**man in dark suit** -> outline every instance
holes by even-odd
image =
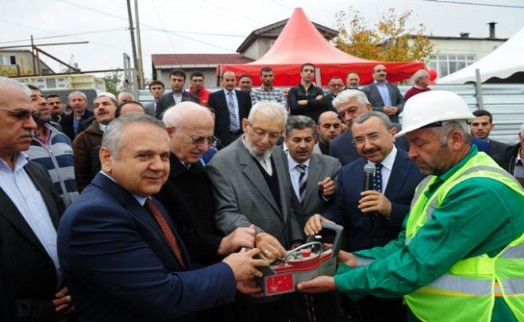
[[[56,228],[63,209],[63,203],[56,191],[47,171],[40,165],[28,160],[26,155],[21,152],[28,149],[37,126],[31,115],[32,104],[27,87],[13,80],[0,77],[0,153],[0,259],[6,286],[1,292],[9,292],[5,295],[14,307],[7,308],[11,313],[15,312],[19,321],[38,321],[42,322],[66,320],[72,310],[71,299],[63,285],[56,248]],[[3,301],[2,306],[8,304]]]
[[[286,126],[285,143],[287,150],[287,165],[292,185],[291,192],[292,207],[302,228],[311,215],[324,212],[334,199],[335,189],[335,183],[341,166],[338,160],[329,156],[313,153],[316,139],[315,130],[316,126],[314,121],[305,115],[289,116]],[[311,297],[298,293],[293,295],[294,313],[295,317],[292,321],[309,321],[308,316],[314,317],[316,321],[339,321],[341,317],[340,313],[339,296],[335,291],[321,294],[316,294]]]
[[[317,127],[318,141],[314,149],[313,153],[320,153],[325,155],[329,155],[330,149],[330,142],[340,135],[341,135],[342,131],[342,123],[336,112],[332,111],[326,111],[319,116]]]
[[[337,159],[332,157],[313,153],[316,137],[315,130],[316,126],[314,121],[310,118],[305,116],[291,116],[288,120],[286,126],[285,142],[287,150],[287,163],[293,191],[292,196],[293,208],[296,212],[299,223],[303,227],[311,215],[324,212],[328,207],[334,196],[335,192],[335,185],[341,165]],[[300,168],[302,164],[304,167],[304,179],[306,183],[304,187],[303,197],[301,201],[299,177],[302,172]]]
[[[219,229],[227,234],[239,227],[256,226],[255,247],[259,248],[263,256],[272,260],[286,256],[286,249],[290,249],[297,242],[302,240],[303,234],[291,208],[289,179],[285,164],[285,153],[280,149],[274,149],[284,129],[287,113],[282,105],[276,102],[262,101],[253,106],[248,118],[241,121],[245,134],[215,155],[206,167],[212,186],[217,205],[216,221]],[[289,298],[287,294],[281,297],[269,297],[257,300],[239,298],[234,304],[234,316],[229,321],[289,321],[290,315]]]
[[[505,149],[494,156],[493,155],[493,159],[503,168],[517,179],[524,188],[524,148],[524,123],[522,123],[518,135],[518,141],[515,145],[509,146]]]
[[[145,113],[151,116],[156,116],[157,105],[160,99],[164,94],[164,90],[165,88],[163,82],[159,80],[153,80],[149,85],[149,91],[153,98],[153,101],[145,105],[144,104],[144,109]]]
[[[354,141],[361,158],[343,167],[339,175],[337,183],[337,191],[333,206],[322,215],[314,214],[307,223],[305,229],[306,234],[313,235],[317,233],[321,221],[330,220],[343,225],[346,238],[346,245],[343,250],[354,251],[382,246],[397,237],[405,217],[409,211],[410,203],[416,187],[423,177],[413,161],[409,159],[406,152],[397,149],[393,142],[397,130],[385,114],[373,111],[362,114],[355,121],[352,127]],[[382,299],[374,297],[366,297],[356,302],[360,316],[359,321],[406,321],[407,313],[403,307],[401,298],[393,299]],[[364,191],[363,184],[365,180],[364,167],[368,164],[373,164],[377,169],[373,177],[373,189]]]
[[[490,139],[489,135],[491,131],[495,126],[492,115],[489,111],[485,110],[477,110],[473,112],[475,118],[470,124],[471,135],[485,142],[486,142],[487,146],[485,152],[491,156],[494,156],[499,153],[506,149],[508,145],[502,142]]]
[[[205,173],[205,169],[201,162],[202,157],[214,139],[213,135],[214,121],[212,114],[209,109],[192,102],[183,102],[166,110],[163,119],[171,140],[170,170],[168,179],[159,192],[155,196],[165,207],[180,233],[182,239],[194,264],[198,267],[213,264],[219,261],[225,256],[237,251],[242,247],[254,248],[255,231],[253,227],[239,227],[226,236],[217,230],[215,222],[215,203],[211,188],[211,184]],[[225,320],[223,307],[197,312],[199,321],[220,322]]]
[[[91,321],[196,321],[193,312],[234,300],[236,281],[242,282],[262,274],[255,267],[267,265],[267,261],[251,259],[260,250],[254,249],[230,255],[221,262],[198,270],[191,270],[192,264],[184,246],[164,208],[150,196],[158,192],[167,179],[169,171],[169,138],[162,122],[147,115],[132,113],[119,118],[110,123],[105,131],[100,154],[102,169],[73,205],[68,208],[60,224],[58,236],[58,250],[66,283],[70,288],[80,320]],[[243,283],[238,285],[244,290],[261,291],[255,287],[250,287]]]
[[[402,111],[404,106],[404,99],[397,86],[391,83],[386,80],[387,73],[384,65],[376,65],[373,69],[372,74],[374,81],[370,84],[362,89],[371,104],[374,111],[380,111],[388,115],[392,122],[399,122],[399,115]]]
[[[328,86],[329,92],[326,96],[325,94],[322,99],[326,107],[326,111],[336,111],[336,110],[332,104],[333,99],[343,90],[344,90],[344,83],[342,79],[338,76],[332,76],[328,82]],[[318,123],[319,114],[316,121],[314,122]]]
[[[184,87],[186,79],[186,73],[181,69],[174,69],[170,74],[170,82],[172,91],[169,93],[163,95],[158,101],[156,105],[156,109],[155,114],[158,119],[162,119],[162,116],[165,110],[170,107],[184,101],[191,101],[196,103],[200,103],[200,102],[197,96],[184,90]]]
[[[93,119],[93,113],[87,109],[88,102],[86,94],[80,91],[76,90],[69,94],[68,98],[69,100],[69,104],[72,108],[73,112],[68,115],[66,115],[61,119],[60,124],[62,127],[64,133],[73,141],[76,136],[83,130],[88,127],[90,123]],[[80,124],[83,123],[83,126]]]
[[[346,131],[330,142],[330,156],[337,157],[343,166],[361,157],[353,143],[353,138],[351,129],[355,119],[360,115],[371,110],[371,105],[366,96],[362,91],[354,89],[343,90],[333,101],[333,104],[337,110],[339,116],[348,129]],[[401,138],[394,144],[400,149],[407,151],[408,147],[406,139]],[[397,122],[392,124],[400,132],[401,126]]]
[[[239,90],[235,90],[236,82],[236,74],[231,71],[225,71],[221,77],[221,82],[222,90],[217,91],[209,95],[208,107],[213,109],[215,114],[215,125],[214,132],[220,141],[223,147],[228,145],[239,137],[243,132],[241,121],[248,117],[251,107],[251,99],[250,94]]]

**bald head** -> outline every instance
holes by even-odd
[[[212,114],[209,109],[193,102],[182,102],[168,109],[164,114],[163,121],[166,125],[168,133],[171,139],[171,152],[181,161],[188,164],[193,164],[197,162],[202,155],[209,147],[212,139],[214,126],[214,119]]]
[[[317,130],[319,135],[319,139],[322,143],[327,144],[333,139],[340,135],[342,130],[341,125],[341,121],[338,116],[338,114],[332,111],[326,111],[320,115],[318,121]]]

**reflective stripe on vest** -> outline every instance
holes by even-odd
[[[492,258],[485,254],[461,260],[454,264],[446,274],[441,276],[428,285],[405,297],[407,303],[414,314],[422,320],[433,321],[460,321],[467,317],[472,320],[479,321],[490,321],[495,297],[502,297],[518,320],[524,319],[524,261],[524,233],[510,243],[496,256]],[[405,245],[409,244],[420,228],[433,218],[433,211],[438,208],[452,188],[459,183],[473,177],[482,177],[497,180],[524,197],[524,191],[515,178],[500,168],[486,154],[480,153],[465,163],[462,169],[460,169],[445,182],[427,199],[425,192],[438,179],[433,176],[425,179],[418,186],[412,203],[410,217],[407,222]],[[444,311],[440,310],[442,305],[449,307]]]

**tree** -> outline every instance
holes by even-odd
[[[406,29],[406,23],[412,11],[408,11],[400,16],[397,16],[395,9],[390,8],[386,14],[383,14],[379,22],[372,28],[368,27],[364,18],[361,16],[359,11],[354,10],[350,7],[347,11],[341,11],[337,13],[337,27],[339,31],[339,35],[333,39],[337,48],[351,55],[365,59],[381,61],[427,61],[433,50],[433,46],[428,37],[424,36],[425,28],[423,24],[419,24],[417,29],[414,28]]]
[[[104,80],[106,91],[111,93],[117,96],[120,91],[122,84],[122,73],[117,71],[113,71],[115,72],[105,73],[105,75],[102,79]]]

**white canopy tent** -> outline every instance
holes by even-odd
[[[476,82],[476,70],[479,70],[480,78],[480,82],[485,83],[524,83],[524,26],[511,38],[495,50],[475,63],[456,72],[439,79],[435,80],[437,84],[463,84],[469,82]]]

